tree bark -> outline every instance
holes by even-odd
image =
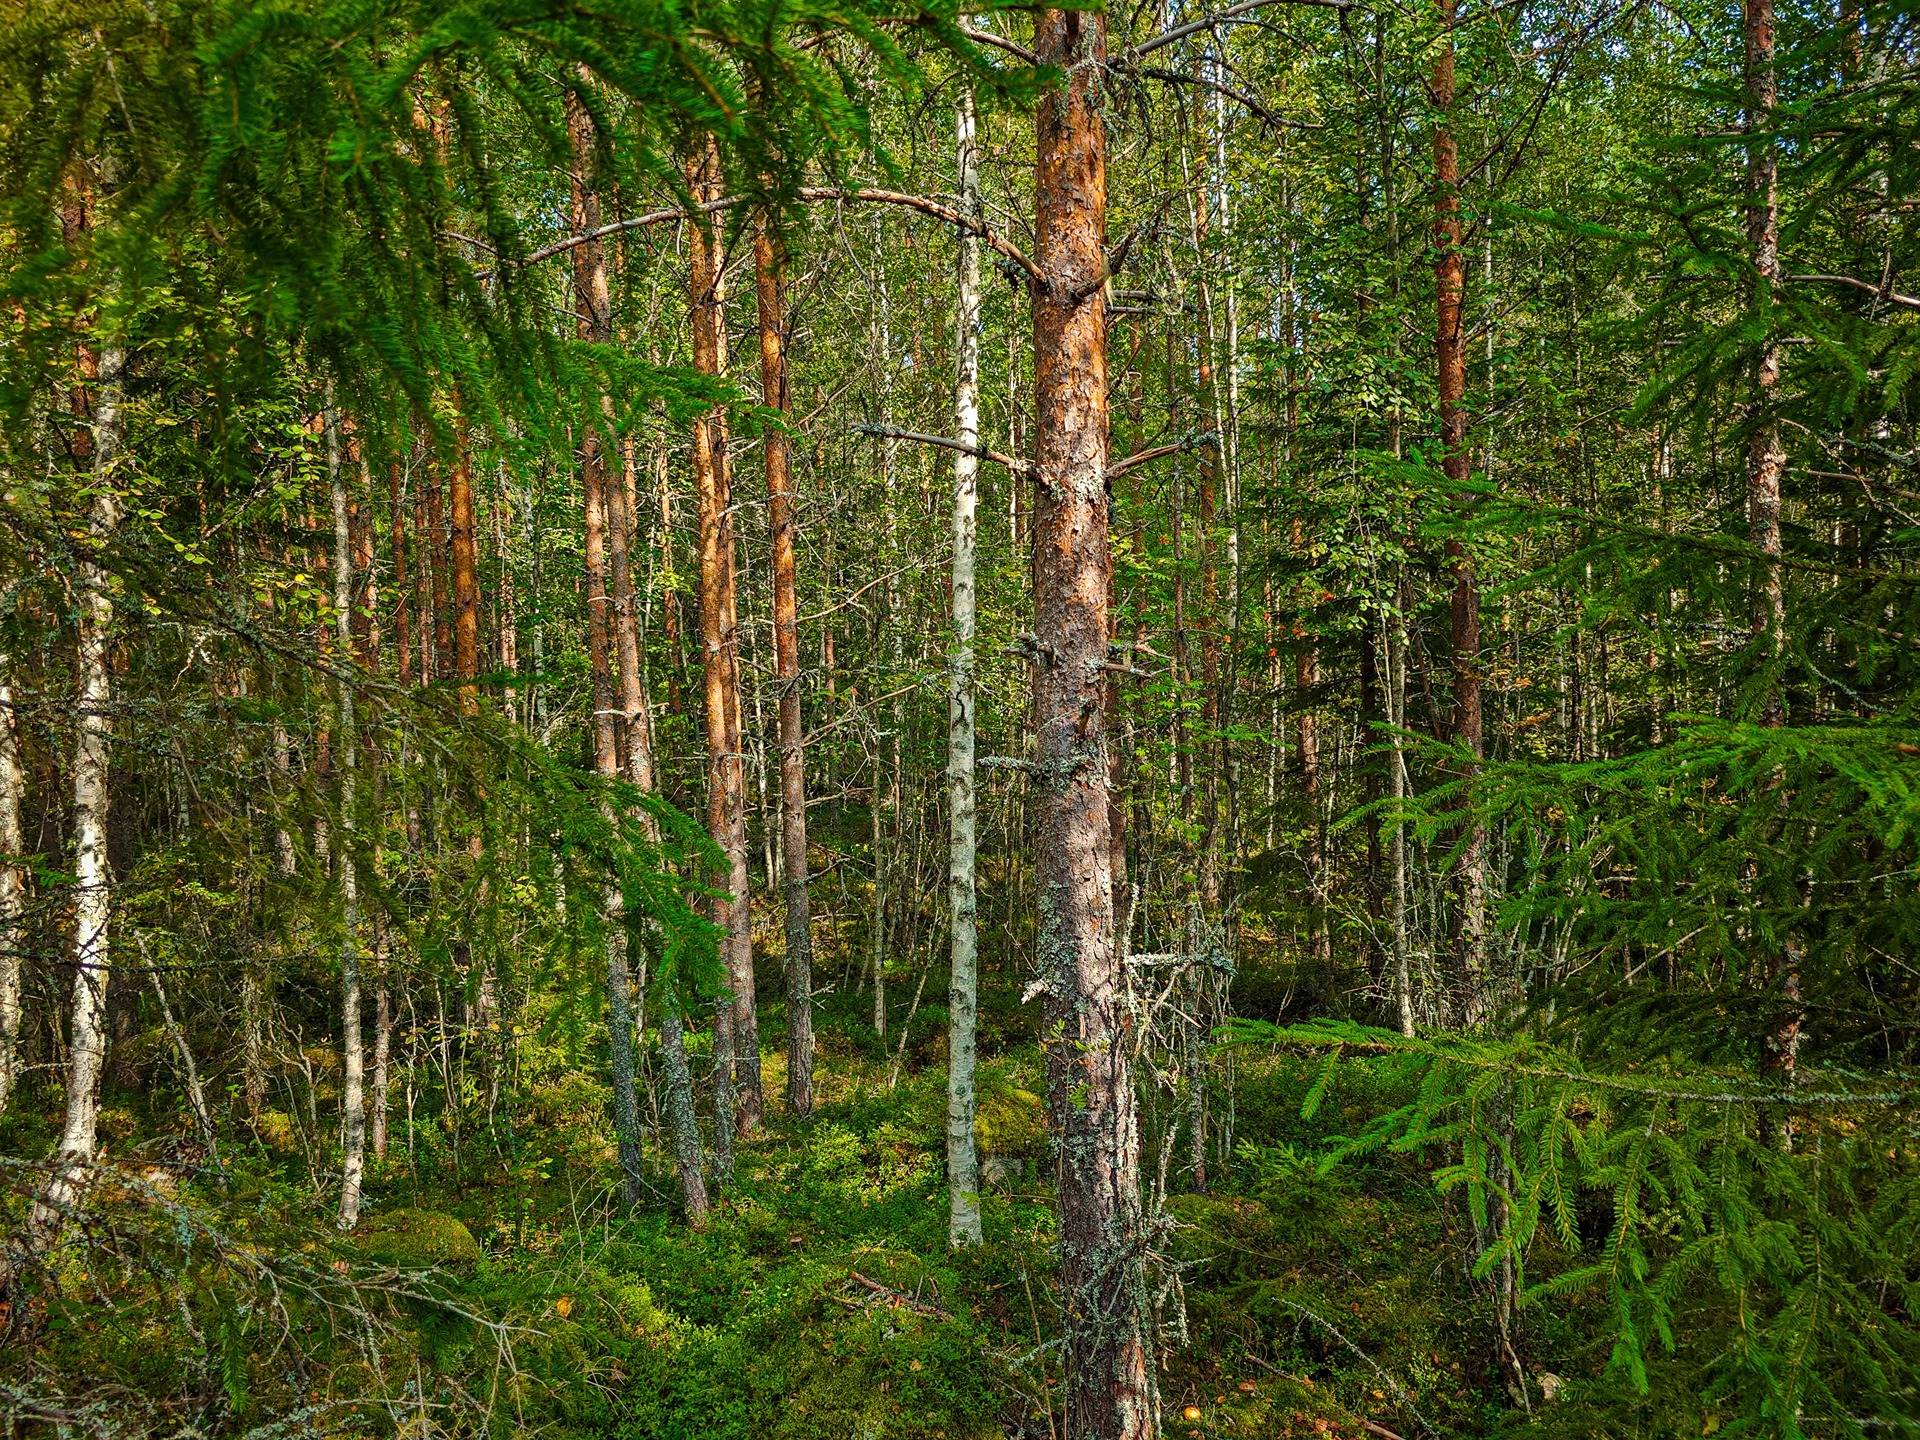
[[[728,863],[725,893],[715,901],[714,920],[721,929],[729,996],[722,1004],[715,1031],[716,1098],[723,1122],[746,1134],[757,1127],[762,1110],[750,920],[744,764],[741,749],[731,482],[724,413],[717,408],[694,420],[693,463],[697,488],[704,696],[708,755],[708,824]],[[724,278],[717,240],[704,216],[690,224],[690,302],[693,358],[696,371],[713,377],[725,374]],[[696,201],[709,201],[719,194],[718,153],[710,139],[700,155],[690,158],[686,175]]]
[[[951,535],[952,636],[949,665],[949,797],[950,1013],[947,1103],[947,1155],[949,1190],[949,1241],[954,1247],[980,1243],[982,1233],[975,1123],[975,1086],[978,973],[976,855],[974,641],[976,621],[977,454],[967,449],[955,451]],[[978,237],[963,228],[958,235],[956,322],[955,437],[965,446],[977,446],[979,438],[980,250]],[[975,217],[981,210],[975,106],[971,90],[962,89],[957,107],[956,132],[960,209]]]
[[[1444,37],[1432,63],[1431,95],[1438,118],[1432,140],[1435,169],[1436,364],[1443,471],[1456,496],[1471,476],[1465,407],[1464,272],[1458,151],[1451,123],[1456,90],[1453,36],[1457,0],[1438,0]],[[1479,594],[1473,559],[1458,537],[1445,542],[1453,582],[1449,608],[1454,677],[1451,740],[1467,749],[1466,773],[1470,783],[1485,753],[1482,716]],[[1485,939],[1487,837],[1484,822],[1472,813],[1457,862],[1458,889],[1452,944],[1456,1016],[1466,1028],[1478,1028],[1488,1017]],[[1470,785],[1466,801],[1471,808],[1476,802]]]
[[[595,769],[610,780],[621,775],[619,723],[627,708],[615,690],[615,620],[608,585],[609,534],[619,532],[614,542],[623,556],[626,546],[624,515],[606,466],[611,436],[590,425],[580,435],[580,468],[584,507],[589,659],[592,688]],[[605,929],[605,989],[615,1129],[624,1200],[630,1209],[638,1205],[644,1193],[627,919],[619,882],[610,880],[602,894],[602,916]],[[612,339],[611,298],[602,245],[595,239],[572,252],[578,337],[587,343],[606,344]],[[565,102],[573,168],[571,191],[574,222],[586,230],[599,227],[592,118],[577,91],[568,89]],[[620,637],[622,689],[629,673],[638,681],[630,629]]]
[[[795,1115],[810,1114],[813,1106],[812,957],[807,840],[807,805],[795,565],[795,513],[791,479],[789,434],[776,426],[767,432],[764,457],[771,533],[775,661],[778,686],[781,806],[781,869],[786,907],[786,972],[788,999],[787,1107]],[[762,216],[755,238],[756,279],[763,403],[784,418],[791,414],[785,290],[786,253],[770,217]]]
[[[88,535],[78,567],[78,612],[75,651],[77,725],[72,764],[73,786],[74,883],[72,961],[74,966],[63,1126],[49,1176],[36,1198],[28,1221],[28,1243],[35,1252],[42,1252],[60,1236],[89,1178],[96,1155],[100,1089],[107,1044],[106,1012],[111,973],[110,934],[113,896],[106,849],[112,733],[111,632],[114,616],[112,577],[101,559],[119,524],[121,511],[112,473],[124,445],[123,389],[127,355],[118,345],[81,343],[72,405],[82,426],[76,439],[76,460],[89,471]],[[92,225],[92,198],[83,183],[74,185],[63,219],[69,244],[77,242]]]
[[[1136,1103],[1130,1064],[1130,995],[1113,928],[1104,697],[1111,556],[1105,471],[1108,421],[1105,279],[1106,163],[1101,79],[1106,59],[1106,21],[1100,12],[1047,9],[1037,19],[1034,47],[1043,64],[1060,67],[1065,82],[1041,97],[1036,120],[1036,261],[1046,278],[1033,289],[1033,327],[1036,388],[1034,598],[1038,661],[1034,668],[1039,771],[1037,952],[1049,1019],[1047,1051],[1049,1106],[1060,1157],[1060,1265],[1066,1326],[1067,1434],[1074,1439],[1144,1440],[1154,1429],[1139,1187]]]
[[[343,1149],[342,1186],[336,1223],[341,1230],[350,1230],[358,1223],[366,1156],[366,1116],[356,861],[357,747],[353,671],[356,663],[352,629],[353,558],[348,493],[341,449],[340,421],[329,395],[326,414],[326,444],[334,534],[332,581],[335,624],[333,661],[337,670],[337,744],[334,758],[339,782],[340,815],[337,872],[341,909],[340,972],[341,977]]]
[[[1743,6],[1745,107],[1744,127],[1748,133],[1745,222],[1752,264],[1749,305],[1764,315],[1764,337],[1755,360],[1748,411],[1747,499],[1749,543],[1760,558],[1752,597],[1751,630],[1766,671],[1758,716],[1761,726],[1778,727],[1786,720],[1779,671],[1787,642],[1781,524],[1786,457],[1776,407],[1784,353],[1772,319],[1784,278],[1779,255],[1778,155],[1770,130],[1776,99],[1774,0],[1746,0]],[[1797,941],[1790,937],[1770,962],[1771,980],[1779,986],[1781,1009],[1768,1042],[1767,1067],[1787,1089],[1793,1086],[1804,1019]],[[1790,1112],[1778,1129],[1782,1148],[1791,1148],[1795,1134]]]
[[[19,860],[25,845],[20,815],[25,786],[16,731],[11,655],[0,652],[0,1115],[4,1114],[17,1082],[19,1066],[19,1038],[22,1016],[25,872]]]

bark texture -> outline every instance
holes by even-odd
[[[621,775],[619,722],[629,713],[628,699],[615,693],[615,632],[619,631],[621,690],[638,686],[631,628],[618,626],[608,585],[610,536],[624,567],[626,544],[624,509],[616,496],[620,486],[608,475],[609,436],[590,426],[581,434],[580,467],[584,509],[589,661],[593,699],[595,769],[610,780]],[[624,1199],[630,1208],[640,1203],[644,1188],[627,918],[619,885],[610,882],[601,899],[605,932],[605,994],[615,1130]],[[605,344],[612,340],[611,297],[602,245],[596,239],[576,249],[572,261],[578,337],[590,343]],[[601,207],[594,183],[594,135],[590,114],[576,90],[567,91],[566,108],[573,172],[571,191],[574,223],[587,231],[600,226]]]
[[[25,786],[16,733],[11,656],[0,652],[0,1114],[4,1114],[17,1081],[19,1060],[18,1042],[22,1017],[22,957],[25,874],[17,859],[25,848],[20,816]]]
[[[81,344],[72,405],[82,424],[76,439],[76,460],[91,484],[87,540],[78,569],[78,609],[75,650],[76,732],[72,759],[74,878],[71,958],[74,970],[62,1130],[49,1175],[33,1205],[26,1232],[30,1248],[41,1251],[57,1240],[86,1184],[96,1156],[100,1089],[108,1041],[107,1000],[111,978],[110,929],[113,896],[107,849],[112,733],[111,633],[114,617],[113,580],[100,558],[116,532],[121,513],[112,473],[123,447],[124,427],[121,405],[127,356],[118,346]],[[76,186],[63,221],[71,244],[92,225],[91,197],[83,186]]]
[[[720,927],[730,995],[717,1012],[715,1049],[717,1122],[745,1133],[757,1127],[762,1107],[750,922],[745,777],[741,742],[731,481],[724,414],[717,409],[695,419],[692,446],[697,495],[704,704],[708,755],[708,824],[727,861],[725,893],[715,901],[714,920]],[[724,278],[717,238],[703,219],[690,226],[690,312],[694,366],[700,373],[717,376],[725,373]],[[688,181],[696,200],[705,203],[719,196],[718,156],[711,143],[688,165]]]
[[[334,757],[338,779],[340,815],[337,872],[340,895],[340,953],[342,1036],[342,1187],[336,1222],[341,1230],[350,1230],[358,1223],[365,1169],[367,1134],[356,867],[357,745],[353,671],[352,594],[353,577],[351,523],[338,417],[329,401],[326,419],[326,442],[334,536],[331,573],[335,621],[333,661],[337,672],[337,740]]]
[[[807,839],[806,787],[795,556],[795,507],[791,479],[791,441],[786,431],[774,428],[767,433],[764,457],[772,551],[773,617],[778,704],[781,810],[781,866],[785,905],[788,1049],[787,1103],[791,1114],[808,1115],[813,1107],[812,956]],[[770,221],[764,216],[755,236],[756,281],[763,403],[784,417],[791,413],[785,289],[786,252]]]
[[[976,619],[977,455],[969,448],[955,451],[951,538],[952,635],[949,662],[949,751],[947,773],[949,796],[950,1018],[947,1111],[947,1156],[949,1187],[949,1241],[956,1247],[982,1241],[978,1157],[975,1133],[978,970],[976,856],[974,641]],[[977,237],[963,229],[958,238],[956,328],[955,435],[963,447],[979,446],[980,248]],[[955,124],[961,212],[977,217],[981,209],[975,110],[971,92],[962,90]]]
[[[1106,161],[1102,109],[1107,24],[1100,12],[1048,10],[1038,17],[1033,46],[1043,64],[1060,67],[1064,82],[1041,97],[1036,124],[1036,262],[1046,278],[1034,286],[1033,321],[1036,398],[1033,582],[1038,659],[1034,672],[1039,802],[1036,853],[1038,976],[1048,998],[1048,1102],[1061,1161],[1059,1209],[1062,1306],[1066,1319],[1067,1435],[1132,1440],[1154,1433],[1138,1162],[1136,1102],[1130,1064],[1131,998],[1114,931],[1105,723],[1111,563],[1106,472],[1108,416],[1105,281]]]
[[[1465,405],[1464,270],[1458,149],[1451,122],[1456,93],[1454,44],[1455,0],[1439,0],[1444,35],[1432,64],[1431,96],[1438,117],[1432,139],[1435,176],[1434,259],[1436,283],[1436,365],[1443,472],[1456,491],[1471,477]],[[1474,1029],[1486,1021],[1489,999],[1486,973],[1487,839],[1484,823],[1470,819],[1457,862],[1457,889],[1452,946],[1454,1002],[1459,1022]],[[1472,557],[1459,539],[1450,538],[1445,547],[1453,582],[1450,600],[1450,635],[1453,658],[1452,740],[1468,750],[1467,772],[1470,779],[1484,754],[1479,590]]]

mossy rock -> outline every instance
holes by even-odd
[[[982,1155],[1037,1157],[1044,1155],[1047,1147],[1046,1107],[1039,1095],[1010,1083],[982,1089],[977,1102],[975,1125],[976,1142]]]
[[[423,1269],[439,1266],[471,1265],[483,1258],[480,1246],[464,1222],[445,1212],[401,1209],[374,1218],[355,1239],[359,1249],[368,1259],[402,1269]]]

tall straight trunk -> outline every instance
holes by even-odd
[[[429,450],[423,466],[424,531],[420,537],[430,581],[432,620],[432,678],[443,680],[452,677],[454,648],[449,580],[449,558],[445,544],[446,524],[444,500],[437,460]]]
[[[597,432],[585,433],[581,471],[585,511],[585,566],[587,585],[589,659],[594,703],[595,766],[599,774],[611,778],[621,775],[613,678],[606,570],[607,492],[610,487]],[[629,1207],[639,1204],[644,1188],[632,1017],[632,986],[627,954],[626,917],[620,884],[610,880],[603,893],[602,911],[605,928],[607,1021],[616,1137],[625,1198]]]
[[[78,605],[75,652],[77,722],[72,762],[74,861],[73,938],[74,979],[69,1023],[65,1115],[51,1171],[34,1203],[27,1228],[30,1247],[42,1251],[60,1235],[87,1181],[96,1157],[100,1088],[107,1044],[107,999],[111,976],[109,936],[113,897],[107,852],[110,753],[112,740],[111,631],[114,615],[111,574],[100,559],[118,527],[121,513],[112,471],[124,445],[123,395],[126,354],[118,345],[81,343],[72,406],[80,423],[75,442],[75,461],[91,474],[87,540],[78,569]],[[75,184],[62,219],[70,246],[92,226],[91,197],[83,184]]]
[[[18,1044],[22,1017],[22,948],[24,937],[25,872],[18,860],[25,848],[20,814],[24,796],[24,778],[15,726],[12,657],[0,651],[0,1114],[4,1114],[16,1084],[19,1066]]]
[[[947,1095],[947,1147],[950,1245],[979,1244],[982,1234],[975,1124],[975,1084],[978,974],[976,858],[974,640],[976,621],[977,457],[964,448],[955,452],[951,534],[952,636],[949,663],[949,751],[947,771],[950,817],[949,858],[950,953],[949,1064]],[[980,249],[977,235],[962,229],[958,239],[956,322],[955,435],[963,447],[979,445],[980,293]],[[957,109],[956,140],[960,207],[964,215],[977,218],[981,210],[975,106],[971,90],[962,89]]]
[[[345,1231],[358,1223],[366,1154],[366,1115],[356,860],[357,742],[354,701],[353,576],[351,526],[345,468],[341,451],[340,422],[329,395],[325,423],[334,538],[331,572],[335,621],[333,661],[337,671],[337,741],[334,758],[339,785],[340,820],[336,870],[341,904],[340,976],[341,981],[343,1148],[342,1186],[336,1224]]]
[[[1774,0],[1746,0],[1743,6],[1745,106],[1744,127],[1748,133],[1745,221],[1752,265],[1749,304],[1765,316],[1765,336],[1755,360],[1748,408],[1747,505],[1749,542],[1759,559],[1752,597],[1751,630],[1767,672],[1758,717],[1762,726],[1779,727],[1786,718],[1778,671],[1786,647],[1786,618],[1781,523],[1786,460],[1777,412],[1784,349],[1776,335],[1773,315],[1784,279],[1779,251],[1778,150],[1770,133],[1776,98]],[[1797,942],[1790,937],[1768,967],[1781,995],[1781,1009],[1769,1039],[1767,1066],[1787,1087],[1793,1085],[1804,1019]],[[1782,1146],[1793,1145],[1791,1118],[1778,1131]]]
[[[627,706],[616,691],[615,658],[617,624],[608,583],[608,535],[615,530],[622,557],[626,548],[624,509],[617,498],[619,484],[608,475],[609,434],[590,426],[581,433],[580,465],[584,510],[589,659],[592,690],[595,769],[608,779],[621,775],[619,724]],[[622,893],[617,881],[610,881],[602,894],[602,913],[605,930],[605,988],[615,1130],[624,1197],[629,1207],[637,1206],[644,1192],[627,923]],[[611,298],[603,249],[597,239],[577,248],[572,257],[578,336],[584,341],[603,345],[612,339]],[[569,88],[565,102],[572,157],[572,221],[579,231],[590,234],[601,224],[601,207],[594,182],[594,137],[590,114],[578,93]],[[631,656],[621,655],[621,680],[632,666]],[[623,649],[632,644],[630,630],[622,635]]]
[[[1100,12],[1047,9],[1038,18],[1033,45],[1042,63],[1061,69],[1066,83],[1042,96],[1037,112],[1035,261],[1047,279],[1033,290],[1033,324],[1036,391],[1034,609],[1039,656],[1034,673],[1038,741],[1037,950],[1048,1007],[1047,1069],[1052,1126],[1060,1149],[1060,1271],[1066,1322],[1067,1434],[1074,1440],[1145,1440],[1155,1425],[1144,1281],[1136,1103],[1130,1060],[1130,989],[1114,936],[1105,723],[1111,556],[1106,475],[1108,416],[1105,281],[1106,164],[1101,77],[1106,59],[1106,20]]]
[[[1456,497],[1471,475],[1465,406],[1464,269],[1458,151],[1451,123],[1456,90],[1453,36],[1457,0],[1438,0],[1444,40],[1434,56],[1430,87],[1437,119],[1432,140],[1435,172],[1436,367],[1443,470]],[[1452,741],[1467,748],[1466,772],[1470,781],[1484,755],[1481,685],[1480,601],[1473,560],[1460,538],[1449,538],[1445,547],[1453,581],[1450,603],[1450,634],[1453,656]],[[1471,814],[1457,861],[1458,892],[1453,924],[1453,959],[1456,1017],[1468,1028],[1478,1028],[1488,1016],[1485,940],[1487,836],[1483,820]],[[1469,788],[1466,803],[1473,806],[1477,799]]]
[[[704,695],[708,758],[708,823],[729,867],[724,892],[715,902],[730,996],[717,1013],[715,1045],[716,1098],[723,1127],[735,1123],[743,1134],[757,1127],[762,1110],[749,903],[745,773],[741,749],[734,532],[731,514],[731,479],[724,413],[717,409],[695,418],[692,445],[697,494]],[[696,371],[713,377],[725,374],[724,278],[718,242],[704,217],[690,227],[690,303],[693,359]],[[697,202],[720,199],[718,151],[709,139],[701,153],[688,161],[687,180]]]
[[[387,1153],[389,1138],[389,1106],[393,1015],[389,982],[384,973],[375,988],[375,1017],[369,1134],[371,1152],[376,1161],[383,1161]],[[379,956],[383,963],[390,958],[390,951]]]
[[[1220,731],[1221,638],[1219,624],[1219,590],[1216,536],[1221,469],[1219,444],[1201,448],[1197,457],[1199,483],[1196,543],[1200,568],[1199,618],[1201,661],[1202,754],[1216,744]],[[1196,286],[1200,323],[1197,339],[1197,388],[1200,402],[1218,415],[1214,361],[1215,331],[1212,289],[1207,280],[1211,201],[1210,189],[1202,176],[1191,189]],[[1217,910],[1219,899],[1219,854],[1220,773],[1218,765],[1204,761],[1200,784],[1200,842],[1198,884],[1201,901],[1210,915]]]
[[[1401,815],[1410,790],[1404,752],[1406,653],[1404,608],[1407,588],[1403,577],[1396,577],[1395,602],[1382,617],[1382,648],[1385,671],[1384,697],[1388,723],[1392,730],[1389,760],[1389,789],[1392,819],[1389,834],[1390,874],[1390,957],[1396,1017],[1400,1033],[1410,1038],[1414,1033],[1412,987],[1408,927],[1408,865],[1406,823]]]
[[[786,970],[788,1005],[788,1069],[786,1093],[790,1113],[808,1115],[813,1107],[812,957],[807,840],[807,805],[795,565],[795,515],[788,434],[778,427],[767,430],[764,458],[771,534],[775,660],[778,685],[781,807],[781,869],[786,911]],[[770,217],[763,216],[755,235],[756,283],[763,403],[784,418],[791,411],[785,289],[786,251]]]
[[[397,681],[403,692],[414,684],[412,581],[409,566],[402,465],[397,458],[389,460],[387,479],[394,603],[393,626]],[[375,1159],[384,1161],[388,1144],[391,1042],[393,1017],[391,986],[392,945],[389,941],[376,994],[375,1051],[371,1145]],[[407,864],[420,843],[419,812],[410,798],[406,802]],[[404,737],[401,742],[400,759],[404,769],[410,755]]]

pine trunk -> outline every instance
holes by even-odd
[[[1437,120],[1433,137],[1436,189],[1433,235],[1436,254],[1436,362],[1442,466],[1457,503],[1471,472],[1465,407],[1464,270],[1458,149],[1451,123],[1456,88],[1453,37],[1456,0],[1439,0],[1444,37],[1433,62],[1431,89]],[[1452,742],[1467,749],[1466,774],[1470,782],[1484,753],[1481,684],[1479,591],[1473,561],[1460,538],[1445,542],[1453,583],[1450,604],[1450,634],[1453,656]],[[1457,861],[1458,888],[1453,925],[1454,996],[1457,1018],[1467,1029],[1477,1028],[1489,1017],[1485,945],[1487,837],[1483,820],[1471,816]]]
[[[781,870],[786,906],[786,972],[788,999],[788,1108],[795,1115],[808,1115],[813,1107],[812,956],[807,839],[807,806],[795,564],[795,508],[791,483],[790,436],[778,427],[769,429],[764,446],[771,535],[775,661],[778,686],[781,808]],[[785,305],[786,252],[770,218],[764,216],[754,238],[763,403],[784,418],[791,410]]]
[[[1058,1150],[1061,1301],[1066,1321],[1067,1435],[1073,1440],[1144,1440],[1155,1426],[1143,1272],[1136,1105],[1130,1061],[1130,990],[1114,936],[1104,703],[1111,566],[1106,459],[1108,417],[1105,280],[1106,164],[1101,77],[1106,61],[1106,23],[1100,12],[1049,10],[1039,15],[1033,45],[1042,63],[1060,68],[1066,83],[1043,96],[1037,109],[1035,261],[1044,275],[1033,296],[1036,498],[1033,579],[1038,658],[1034,671],[1039,788],[1036,869],[1040,979],[1048,999],[1048,1101]]]
[[[716,1096],[721,1122],[748,1133],[760,1123],[761,1097],[749,902],[745,777],[741,743],[731,479],[723,411],[714,410],[694,422],[693,461],[697,491],[704,696],[708,758],[708,824],[728,863],[724,894],[715,901],[714,921],[720,927],[730,996],[722,1000],[715,1040]],[[715,377],[725,374],[724,275],[716,237],[708,224],[699,220],[690,229],[690,300],[693,360],[698,372]],[[688,163],[688,181],[695,199],[704,203],[719,198],[718,156],[710,141],[701,155]]]

